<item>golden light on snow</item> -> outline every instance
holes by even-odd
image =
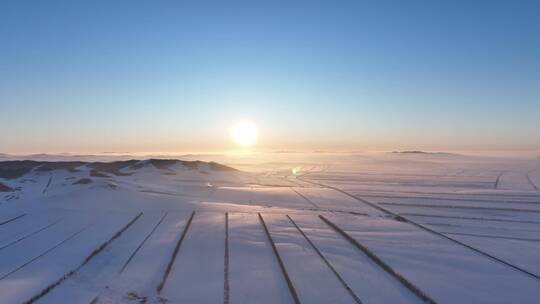
[[[231,136],[234,141],[241,146],[247,147],[255,144],[257,140],[257,130],[256,126],[252,123],[248,122],[242,122],[244,123],[239,123],[233,126],[231,130]]]

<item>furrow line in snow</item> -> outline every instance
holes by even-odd
[[[419,228],[446,239],[467,248],[486,257],[503,264],[538,280],[540,280],[540,276],[537,275],[520,267],[519,267],[508,262],[476,248],[466,244],[460,241],[450,237],[446,235],[433,230],[425,226],[415,222],[407,218],[400,217],[409,223]]]
[[[230,297],[229,278],[229,214],[227,211],[225,214],[225,236],[224,257],[224,304],[229,304]]]
[[[52,177],[49,177],[48,183],[46,185],[42,192],[42,194],[45,194],[50,185],[51,185],[52,181]]]
[[[59,285],[77,272],[94,258],[98,254],[102,251],[121,235],[125,231],[143,215],[141,211],[123,227],[114,234],[110,239],[106,241],[101,245],[93,251],[83,260],[81,264],[74,269],[68,272],[55,282],[51,284],[45,288],[40,292],[25,302],[23,304],[31,304],[38,300],[47,294]]]
[[[286,215],[291,222],[311,246],[319,256],[330,269],[334,274],[343,286],[348,292],[357,304],[362,304],[362,301],[360,299],[354,292],[347,283],[336,270],[322,253],[315,245],[311,240],[289,215],[288,214]]]
[[[353,245],[361,251],[366,255],[376,264],[384,270],[391,275],[422,300],[427,303],[437,303],[417,287],[396,271],[382,260],[376,255],[368,248],[352,237],[347,233],[332,222],[323,216],[319,214],[319,218],[327,224],[333,229],[341,235]]]
[[[77,231],[48,249],[24,263],[20,265],[14,269],[0,277],[0,281],[4,279],[23,268],[52,251],[65,243],[81,233],[91,226],[92,225],[89,225]]]
[[[321,187],[331,189],[341,193],[352,198],[365,204],[384,213],[388,215],[394,216],[396,215],[392,212],[388,211],[388,210],[368,201],[355,196],[351,194],[336,187],[326,185],[321,183],[315,182],[299,177],[297,178],[301,180]]]
[[[22,214],[17,216],[13,218],[11,218],[2,222],[0,222],[0,226],[4,225],[21,218],[27,215],[26,213],[24,214]]]
[[[173,265],[175,261],[181,245],[185,237],[193,219],[195,214],[195,211],[193,211],[190,216],[176,245],[174,249],[166,269],[162,278],[156,289],[158,294],[161,293],[162,290],[171,271]]]
[[[424,204],[406,203],[384,202],[380,202],[379,205],[392,206],[416,207],[434,208],[441,209],[458,209],[477,210],[481,210],[504,211],[516,212],[535,213],[540,213],[540,210],[528,209],[506,208],[492,207],[470,206],[466,206],[444,205],[432,205]]]
[[[266,235],[272,248],[274,254],[277,260],[280,267],[281,271],[284,276],[290,292],[293,299],[296,304],[300,304],[301,303],[298,296],[297,292],[290,278],[283,262],[271,235],[261,213],[258,213],[259,218]]]
[[[295,192],[295,193],[301,197],[306,201],[316,208],[319,209],[321,208],[311,200],[301,193],[292,187],[290,187],[291,190]]]
[[[48,224],[43,227],[37,229],[5,245],[1,247],[0,246],[0,250],[2,250],[11,246],[25,239],[34,235],[51,227],[63,220],[64,219],[60,219],[56,221],[55,222]]]
[[[446,192],[430,192],[399,190],[381,190],[363,189],[353,190],[355,192],[359,192],[359,194],[368,193],[392,193],[407,194],[430,195],[441,195],[462,197],[464,195],[479,197],[490,197],[488,198],[497,197],[511,197],[516,198],[514,197],[526,198],[530,197],[535,198],[539,198],[540,196],[537,194],[528,194],[524,193],[514,194],[508,194],[503,192],[495,193],[479,193],[469,194]],[[311,182],[311,183],[322,187],[323,184]],[[309,181],[299,177],[297,178],[303,181]]]
[[[498,186],[500,182],[500,180],[502,176],[505,172],[506,171],[503,171],[499,173],[494,183],[493,189],[498,189]]]
[[[526,238],[514,237],[510,237],[493,235],[479,234],[469,233],[451,232],[439,231],[440,233],[445,234],[455,235],[468,236],[475,237],[488,238],[505,239],[510,240],[527,241],[536,242],[540,242],[540,239]]]
[[[335,187],[329,186],[319,183],[312,182],[308,180],[304,180],[312,183],[326,188],[333,189],[339,192],[347,195],[361,202],[378,210],[380,210],[389,215],[400,221],[409,223],[414,226],[445,239],[469,249],[483,256],[493,260],[529,276],[535,279],[540,280],[540,276],[537,275],[531,272],[492,255],[481,250],[466,244],[460,241],[438,232],[431,229],[425,226],[414,221],[404,217],[382,207],[376,205],[366,200],[348,193],[347,192]]]
[[[119,272],[120,273],[122,273],[127,267],[131,261],[142,247],[145,243],[152,235],[163,221],[168,214],[168,212],[165,212],[165,213],[156,224],[148,234],[143,240],[132,253],[124,264]]]
[[[533,181],[530,177],[530,174],[528,173],[527,172],[526,177],[528,181],[531,185],[536,191],[539,191],[539,188],[538,187]]]
[[[393,198],[400,199],[423,200],[438,200],[442,201],[469,202],[492,203],[499,204],[505,203],[512,204],[524,204],[539,205],[540,201],[533,201],[499,200],[486,199],[464,198],[455,198],[433,197],[419,197],[407,196],[385,195],[367,194],[363,194],[362,197],[379,198]]]
[[[457,219],[464,220],[476,220],[483,221],[504,222],[517,223],[536,224],[540,224],[540,221],[524,220],[499,219],[493,218],[472,217],[452,216],[441,215],[431,214],[409,213],[399,213],[399,215],[404,216],[430,217],[437,218]]]

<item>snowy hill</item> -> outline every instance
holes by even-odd
[[[397,154],[365,155],[305,155],[280,153],[277,161],[236,160],[241,167],[259,170],[238,170],[215,162],[150,159],[105,162],[69,161],[6,161],[0,163],[0,303],[409,303],[533,303],[540,285],[539,247],[540,215],[540,164],[535,160],[515,160],[458,156],[435,157],[419,153],[412,158]]]

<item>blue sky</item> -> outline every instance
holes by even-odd
[[[259,149],[315,149],[540,150],[540,3],[536,1],[221,1],[6,1],[0,2],[0,123],[2,130],[0,152],[198,151],[233,148],[228,135],[230,126],[239,121],[250,120],[259,126]]]

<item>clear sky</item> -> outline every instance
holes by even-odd
[[[252,121],[259,129],[258,149],[388,149],[465,150],[475,149],[540,150],[540,1],[277,1],[96,1],[2,0],[0,7],[0,152],[115,152],[196,151],[230,149],[229,127],[239,121]]]

